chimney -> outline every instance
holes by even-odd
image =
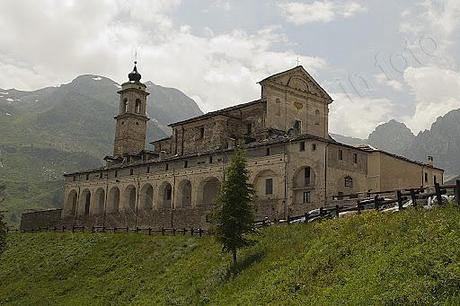
[[[427,156],[427,164],[431,166],[433,166],[433,156],[429,156],[431,155]]]

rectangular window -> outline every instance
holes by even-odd
[[[303,202],[304,204],[309,203],[310,203],[311,199],[311,195],[309,191],[305,191],[307,192],[303,192]]]
[[[167,162],[165,165],[165,171],[168,171],[169,169],[169,165]]]
[[[317,146],[316,145],[314,142],[312,145],[312,151],[316,151]]]
[[[294,128],[300,135],[302,132],[302,125],[300,120],[295,120],[294,124]]]
[[[76,176],[73,176],[73,181],[76,181]]]
[[[343,152],[340,148],[338,151],[338,158],[339,160],[343,160]]]
[[[427,184],[428,182],[428,173],[425,173],[424,175],[424,179]]]
[[[199,134],[200,132],[200,139],[204,138],[205,131],[204,127],[200,127]]]
[[[188,168],[188,161],[184,161],[184,168]]]
[[[270,154],[270,148],[266,148],[266,156],[269,156]]]
[[[86,174],[86,180],[89,180],[89,174]]]
[[[130,169],[130,175],[133,175],[134,174],[134,170],[132,169]]]
[[[434,184],[438,183],[437,182],[437,179],[436,175],[434,175],[433,180],[434,180]]]
[[[209,163],[212,164],[213,162],[213,156],[209,156]]]
[[[115,170],[114,175],[114,177],[118,177],[118,172],[119,171]]]
[[[101,180],[103,177],[103,173],[101,171],[99,177]]]
[[[299,145],[299,151],[305,151],[305,142],[300,142]]]
[[[148,166],[146,170],[146,173],[150,173],[150,166]]]
[[[166,190],[166,200],[169,200],[167,201],[171,200],[172,196],[172,189],[168,188]]]
[[[265,180],[265,194],[268,195],[272,195],[273,193],[273,179],[271,178],[269,178]]]
[[[338,196],[337,199],[339,200],[343,200],[343,192],[338,192]]]
[[[304,169],[304,180],[305,186],[309,186],[311,183],[311,171],[310,167],[308,167]]]
[[[358,157],[356,153],[354,153],[353,156],[353,160],[356,165],[358,161]]]

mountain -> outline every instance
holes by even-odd
[[[364,143],[369,144],[377,148],[410,158],[419,161],[425,162],[429,155],[434,157],[435,165],[446,170],[446,174],[460,174],[460,109],[451,111],[445,115],[440,117],[432,124],[430,129],[420,132],[416,137],[405,124],[392,120],[379,126],[371,133],[367,139],[360,139],[334,134],[330,135],[336,140],[351,145],[355,145]]]
[[[62,173],[66,172],[97,167],[101,166],[103,157],[112,153],[115,123],[114,117],[118,112],[119,98],[117,91],[121,86],[109,78],[95,75],[83,75],[76,78],[71,82],[57,87],[48,87],[33,91],[5,90],[0,88],[0,184],[5,184],[7,197],[0,208],[9,210],[10,222],[15,222],[20,208],[47,207],[60,206],[61,202]],[[177,89],[164,87],[146,81],[147,90],[151,93],[148,97],[147,112],[151,119],[148,125],[147,141],[151,141],[167,136],[170,132],[168,124],[203,114],[198,106],[193,100]],[[43,196],[37,197],[37,192]]]

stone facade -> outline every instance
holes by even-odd
[[[117,226],[185,227],[208,228],[208,216],[220,187],[225,178],[225,171],[234,147],[238,145],[246,149],[251,180],[256,190],[255,204],[258,218],[282,219],[324,206],[336,195],[379,190],[386,188],[405,188],[413,185],[404,169],[415,169],[436,174],[442,183],[442,171],[431,166],[402,159],[392,155],[377,158],[371,150],[341,144],[331,139],[328,133],[328,115],[331,98],[302,67],[298,66],[260,81],[262,90],[260,99],[172,124],[172,136],[153,142],[154,151],[145,151],[145,125],[148,119],[145,114],[145,87],[138,81],[125,83],[119,92],[121,96],[113,156],[106,157],[107,165],[102,168],[65,175],[65,185],[64,206],[62,214],[64,223],[92,225]],[[142,104],[138,107],[128,104],[138,99]],[[409,173],[419,179],[422,172],[414,171]],[[127,98],[128,107],[124,102]]]
[[[49,209],[47,210],[24,212],[21,217],[20,230],[23,231],[30,231],[39,230],[45,228],[49,228],[56,227],[60,226],[62,222],[61,218],[62,214],[62,209]]]

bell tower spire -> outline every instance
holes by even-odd
[[[113,155],[119,157],[130,155],[136,155],[145,149],[147,125],[148,119],[146,109],[147,97],[149,94],[146,90],[146,85],[140,82],[141,76],[137,69],[137,61],[134,61],[134,66],[133,71],[128,74],[128,81],[122,84],[121,90],[118,91],[120,98],[118,115],[114,117],[116,120],[116,128]]]

